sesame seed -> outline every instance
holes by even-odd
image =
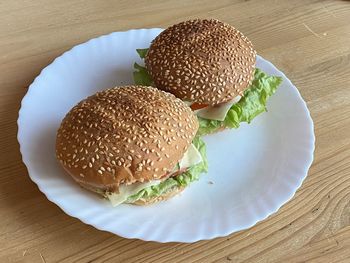
[[[146,66],[152,76],[156,86],[170,91],[174,90],[182,99],[191,98],[196,102],[214,105],[228,100],[224,97],[229,95],[232,90],[232,86],[226,85],[230,77],[237,73],[241,64],[246,65],[244,69],[254,68],[256,52],[248,38],[232,26],[214,19],[196,19],[183,22],[172,26],[165,30],[157,37],[153,40],[145,60]],[[203,90],[209,90],[212,83],[225,88],[213,101],[211,92],[203,92]],[[205,50],[207,56],[203,57],[187,56],[187,50]],[[244,74],[250,77],[252,76],[253,70]],[[248,82],[239,83],[245,89]],[[235,92],[230,96],[231,98],[238,94]],[[227,61],[227,63],[221,63],[222,60]],[[237,74],[234,79],[237,81]],[[177,69],[181,66],[182,70]],[[204,85],[195,85],[200,83]]]

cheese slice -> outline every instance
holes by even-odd
[[[158,185],[162,180],[155,180],[150,182],[142,183],[134,183],[130,185],[119,185],[119,193],[106,193],[106,197],[108,198],[112,205],[112,206],[116,206],[124,202],[131,196],[137,193],[143,189],[147,188],[154,185]],[[202,162],[202,158],[201,155],[195,146],[191,144],[188,149],[185,153],[183,157],[175,167],[173,173],[180,169],[187,168]]]
[[[188,101],[183,101],[187,106],[191,106],[193,103],[194,102]]]
[[[112,205],[112,206],[116,206],[126,201],[129,196],[131,196],[148,187],[159,184],[162,181],[158,180],[148,182],[144,183],[134,183],[130,185],[122,186],[124,185],[119,186],[119,193],[106,193],[106,197],[108,198]]]
[[[202,162],[202,157],[197,148],[192,144],[191,144],[185,153],[183,157],[179,162],[179,168],[180,170],[186,168],[193,166],[201,162]]]
[[[205,108],[195,111],[196,115],[203,118],[213,120],[225,121],[224,120],[230,108],[241,99],[241,96],[238,95],[238,96],[231,100],[225,103],[220,104],[215,106],[209,106]]]

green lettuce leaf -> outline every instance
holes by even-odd
[[[136,50],[142,60],[143,59],[145,58],[147,53],[149,49],[150,48],[146,48],[142,49],[136,49]]]
[[[197,136],[201,136],[215,132],[218,129],[224,126],[224,122],[223,121],[215,120],[211,120],[203,118],[197,116],[199,124],[199,128],[197,132]]]
[[[136,201],[141,198],[147,199],[159,196],[171,190],[176,187],[184,187],[188,186],[192,182],[198,180],[201,173],[207,172],[208,168],[208,163],[206,155],[206,147],[204,142],[200,137],[195,137],[192,143],[193,143],[200,153],[202,157],[203,161],[200,163],[191,167],[185,172],[175,177],[169,178],[159,184],[143,189],[136,194],[129,197],[126,202],[131,203]]]
[[[172,178],[168,178],[168,179],[155,186],[150,187],[143,189],[136,194],[135,194],[131,196],[127,199],[126,203],[132,203],[142,198],[146,198],[145,199],[159,196],[166,192],[167,192],[174,188],[178,186],[178,182],[174,179]]]
[[[134,80],[135,84],[139,85],[148,86],[152,86],[153,84],[152,78],[151,77],[148,73],[147,69],[144,67],[136,63],[134,63],[134,67],[135,71],[133,73]]]
[[[136,85],[151,86],[153,85],[153,83],[152,79],[147,70],[144,66],[139,65],[138,63],[134,63],[134,70],[133,74],[134,82]],[[139,55],[141,59],[144,59],[148,51],[148,48],[144,48],[146,49],[138,49],[136,50]]]
[[[270,76],[263,72],[259,69],[256,68],[254,78],[250,87],[246,90],[245,90],[243,98],[237,103],[232,106],[225,117],[224,121],[211,120],[205,119],[198,117],[199,123],[199,129],[197,135],[203,135],[211,133],[222,127],[234,128],[238,128],[241,122],[245,122],[249,123],[258,115],[266,110],[266,106],[267,100],[271,95],[273,95],[282,81],[281,77],[274,76]]]

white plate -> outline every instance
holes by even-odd
[[[297,90],[284,74],[263,58],[258,57],[257,66],[267,73],[282,76],[284,82],[268,103],[268,112],[260,115],[250,125],[244,124],[237,130],[224,131],[206,138],[210,168],[208,174],[203,174],[200,181],[194,183],[180,195],[168,201],[145,207],[122,205],[113,209],[108,202],[81,188],[64,172],[56,161],[54,148],[56,131],[64,115],[80,100],[100,90],[120,85],[132,83],[133,62],[139,61],[135,49],[148,47],[152,39],[160,33],[161,29],[143,29],[124,32],[117,32],[91,40],[75,47],[58,58],[41,72],[32,84],[23,100],[18,121],[18,139],[23,160],[26,165],[31,178],[48,199],[56,204],[66,213],[99,229],[108,231],[124,237],[163,242],[190,242],[224,236],[236,231],[250,227],[275,212],[292,197],[306,176],[313,159],[314,143],[313,123],[305,103]]]

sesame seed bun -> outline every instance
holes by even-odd
[[[256,59],[256,52],[253,48],[252,43],[240,32],[230,25],[213,19],[196,19],[176,24],[166,29],[153,40],[145,59],[145,63],[148,71],[152,77],[156,87],[174,94],[178,97],[184,100],[205,104],[214,105],[228,101],[234,98],[238,95],[242,96],[244,91],[249,85],[253,78]]]
[[[83,187],[104,192],[117,192],[120,184],[130,185],[136,182],[144,182],[163,178],[172,171],[176,163],[180,160],[191,143],[198,129],[198,120],[187,105],[173,95],[151,87],[135,86],[126,86],[104,90],[83,100],[70,110],[63,120],[57,134],[56,147],[56,156],[66,171]]]

